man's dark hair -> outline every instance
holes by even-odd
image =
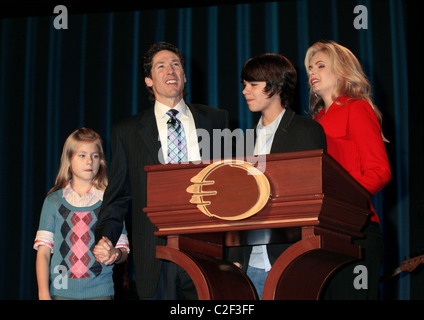
[[[266,86],[263,91],[267,93],[269,98],[276,94],[280,95],[282,106],[289,106],[293,101],[294,91],[297,81],[297,73],[294,67],[290,61],[282,55],[273,53],[266,53],[254,57],[248,60],[243,67],[241,74],[241,80],[250,82],[259,81],[266,81]]]
[[[144,76],[150,78],[151,78],[151,74],[153,57],[160,51],[165,50],[171,51],[177,55],[179,59],[184,71],[185,69],[185,61],[182,55],[177,47],[167,42],[157,42],[150,46],[150,47],[146,52],[144,56],[143,63]],[[153,101],[155,100],[153,91],[151,87],[146,86],[149,93],[149,99]],[[184,98],[188,93],[184,86]]]

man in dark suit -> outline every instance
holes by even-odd
[[[324,132],[321,126],[311,119],[296,114],[288,107],[292,102],[297,79],[296,71],[290,61],[280,54],[262,54],[247,61],[243,67],[241,76],[243,87],[243,93],[250,110],[254,112],[261,112],[261,117],[258,123],[254,128],[254,134],[246,134],[243,140],[246,146],[246,155],[258,155],[320,149],[326,149],[326,140]],[[257,289],[259,297],[261,296],[266,277],[272,265],[289,244],[275,244],[271,245],[248,246],[229,249],[229,260],[239,265],[251,279]]]
[[[111,136],[111,147],[112,155],[109,176],[109,183],[104,195],[103,204],[100,212],[96,230],[96,244],[105,236],[115,245],[122,230],[122,224],[128,212],[132,215],[132,244],[137,292],[140,299],[174,299],[195,298],[191,281],[181,268],[170,262],[157,259],[155,255],[156,246],[165,245],[165,240],[153,235],[156,229],[142,209],[146,207],[146,173],[143,166],[168,162],[167,153],[167,124],[171,118],[165,113],[171,109],[179,110],[177,118],[181,123],[187,140],[188,161],[196,161],[205,160],[213,154],[213,150],[200,150],[198,142],[199,138],[196,134],[196,129],[205,129],[212,138],[213,129],[224,129],[228,127],[228,112],[203,105],[189,104],[184,101],[186,79],[184,69],[184,60],[178,49],[169,43],[161,42],[153,45],[144,56],[145,83],[155,103],[152,107],[113,126]]]

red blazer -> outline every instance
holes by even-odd
[[[326,113],[324,107],[321,111],[315,118],[322,126],[327,138],[327,152],[338,162],[343,166],[345,170],[373,195],[382,189],[391,178],[391,171],[384,143],[382,137],[380,124],[370,104],[363,100],[357,100],[346,97],[339,97],[337,103],[332,104]],[[379,222],[378,216],[372,207],[373,214],[371,221]]]

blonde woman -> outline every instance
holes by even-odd
[[[382,134],[381,124],[382,118],[381,113],[371,100],[371,86],[358,60],[350,50],[332,41],[315,43],[307,51],[305,59],[305,65],[309,80],[310,92],[309,106],[312,117],[322,125],[327,138],[327,152],[337,161],[365,188],[373,195],[383,188],[391,178],[391,172],[384,142],[387,141]],[[330,282],[325,298],[344,299],[378,299],[378,284],[383,253],[383,244],[379,224],[379,217],[371,205],[372,214],[364,230],[365,237],[355,242],[365,248],[365,260],[358,263],[366,266],[368,271],[368,289],[354,289],[353,282],[357,275],[353,271],[353,266],[348,266],[337,273]]]
[[[112,274],[112,264],[125,261],[128,253],[128,241],[125,230],[116,247],[112,247],[108,239],[103,239],[104,246],[94,249],[94,230],[107,182],[106,162],[103,150],[101,137],[93,130],[86,128],[80,128],[72,133],[65,142],[62,153],[60,167],[54,187],[49,191],[42,208],[39,226],[33,248],[37,250],[36,269],[39,299],[112,299],[114,292]],[[96,261],[95,254],[103,258],[103,264]]]

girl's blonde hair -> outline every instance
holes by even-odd
[[[332,93],[332,100],[338,103],[337,98],[341,96],[348,96],[354,99],[363,100],[367,101],[373,109],[382,127],[382,115],[379,109],[373,102],[372,98],[371,85],[367,77],[364,72],[360,63],[354,54],[347,48],[333,41],[319,41],[314,44],[307,50],[304,63],[307,72],[309,72],[309,67],[311,59],[316,53],[321,51],[328,55],[330,62],[330,66],[332,71],[338,78],[337,84]],[[309,82],[310,89],[309,98],[309,105],[310,115],[314,118],[321,110],[324,106],[324,102],[322,98],[318,96],[313,92],[312,87]],[[388,141],[382,133],[383,140],[388,143]]]
[[[102,144],[103,143],[100,135],[91,129],[83,127],[76,130],[65,140],[61,157],[60,167],[56,179],[54,187],[48,192],[48,194],[65,187],[72,178],[72,174],[70,166],[71,160],[77,150],[80,143],[95,143],[98,147],[100,158],[100,164],[98,172],[93,179],[93,184],[97,189],[104,190],[108,184],[107,175],[107,169],[105,157]]]

